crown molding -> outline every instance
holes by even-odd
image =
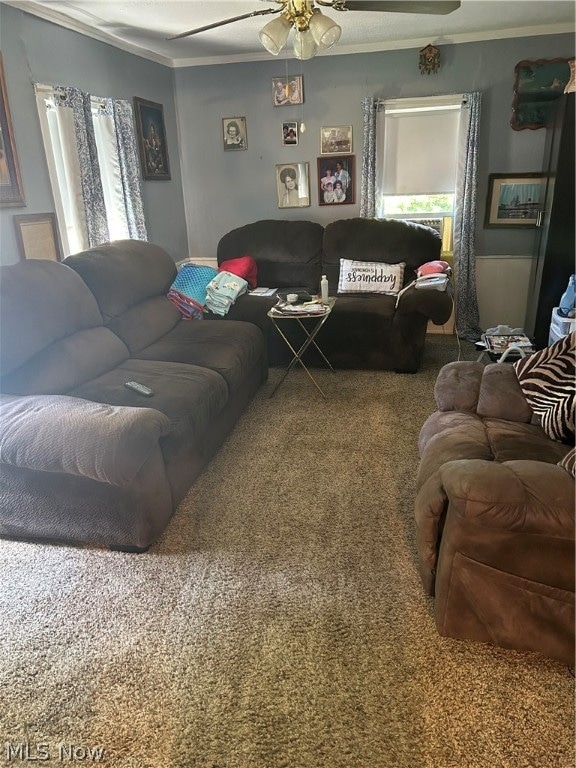
[[[125,51],[168,67],[174,67],[174,61],[170,58],[120,39],[112,34],[103,32],[93,27],[68,17],[52,9],[28,0],[1,0],[2,3],[34,16],[38,17],[62,27]]]
[[[249,62],[272,61],[276,59],[266,51],[226,55],[182,58],[174,59],[126,41],[112,34],[103,32],[93,27],[68,17],[33,0],[0,0],[4,4],[38,17],[85,36],[170,68],[180,68],[229,64]],[[430,37],[424,38],[400,39],[371,44],[349,45],[338,45],[327,51],[320,52],[317,57],[347,55],[419,48],[431,42],[436,45],[449,45],[512,38],[574,33],[574,26],[570,23],[558,23],[532,27],[486,30],[476,33],[465,33],[444,37],[430,41]]]

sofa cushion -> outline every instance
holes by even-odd
[[[210,369],[220,374],[226,381],[230,392],[236,392],[255,365],[264,363],[266,357],[264,339],[261,331],[256,325],[247,322],[229,321],[223,323],[207,320],[200,322],[188,322],[183,320],[171,331],[159,340],[137,353],[136,357],[140,359],[192,364]]]
[[[317,339],[320,347],[333,366],[339,368],[395,369],[397,361],[396,335],[394,330],[395,310],[395,297],[384,294],[366,294],[358,296],[344,294],[338,297],[329,318],[319,332]],[[319,365],[325,365],[315,354],[315,350],[309,348],[306,353],[307,358]]]
[[[189,432],[191,441],[199,439],[212,421],[226,405],[228,398],[228,389],[224,380],[218,373],[198,366],[176,363],[129,359],[112,370],[70,391],[71,396],[115,406],[124,406],[153,408],[165,414],[170,421],[172,430]],[[135,380],[151,388],[155,391],[152,397],[144,397],[125,387],[125,382]]]
[[[575,379],[576,331],[534,354],[521,359],[513,364],[523,393],[533,410],[540,418],[543,429],[551,439],[573,443],[575,435]]]
[[[61,394],[78,385],[113,368],[129,356],[128,350],[121,340],[102,324],[102,318],[94,297],[80,277],[65,264],[46,260],[27,260],[3,268],[0,283],[0,391],[13,394]]]
[[[405,264],[401,263],[392,265],[385,263],[356,261],[340,259],[340,272],[338,286],[338,293],[376,293],[397,294],[402,287]]]
[[[68,257],[63,263],[69,266],[79,274],[95,296],[105,324],[121,338],[132,353],[142,349],[164,335],[181,320],[180,311],[167,299],[167,294],[177,274],[176,265],[170,256],[159,246],[139,240],[121,240],[95,247]]]
[[[258,267],[258,285],[273,288],[302,288],[314,294],[318,293],[321,274],[322,240],[324,231],[322,225],[310,221],[270,220],[261,220],[230,231],[219,240],[217,251],[217,260],[219,265],[228,260],[248,254],[254,258]]]

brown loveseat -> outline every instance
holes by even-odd
[[[435,596],[434,614],[438,631],[443,635],[489,642],[503,647],[535,651],[574,664],[575,542],[573,456],[571,445],[550,438],[538,423],[522,389],[515,366],[505,363],[453,362],[441,369],[434,391],[439,410],[430,416],[421,429],[419,444],[421,456],[415,512],[419,569],[426,593]],[[574,369],[572,341],[570,375],[555,384],[568,394],[568,409],[573,409]],[[551,387],[555,374],[549,377],[545,387]]]
[[[418,266],[440,258],[441,238],[434,229],[415,223],[397,220],[352,218],[337,220],[325,226],[308,221],[261,220],[233,230],[222,237],[217,248],[217,264],[242,256],[252,256],[258,265],[258,285],[278,289],[282,293],[305,291],[317,296],[322,275],[327,274],[330,294],[338,299],[329,319],[318,335],[317,342],[333,365],[340,368],[393,370],[405,373],[415,373],[422,363],[428,322],[442,324],[448,321],[452,310],[452,292],[409,288],[396,303],[396,296],[379,293],[338,294],[340,259],[396,265],[404,262],[403,286],[414,280]],[[227,315],[228,319],[247,320],[258,325],[267,337],[269,365],[285,364],[289,358],[286,345],[274,330],[266,314],[277,299],[243,295],[238,298]],[[311,347],[306,354],[306,363],[324,365]],[[296,347],[303,339],[296,335],[296,324],[291,324],[288,333]]]
[[[163,530],[186,491],[224,439],[268,373],[264,337],[254,324],[235,322],[223,324],[184,321],[166,294],[177,273],[173,259],[160,247],[140,241],[118,241],[74,255],[61,263],[34,259],[2,268],[0,282],[0,536],[88,543],[126,550],[145,550]],[[153,397],[143,397],[124,385],[133,379],[153,389]]]

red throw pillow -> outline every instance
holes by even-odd
[[[218,271],[227,271],[240,277],[244,278],[252,289],[257,287],[257,264],[253,257],[246,255],[222,262],[218,267]]]

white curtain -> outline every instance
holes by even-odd
[[[130,238],[146,240],[147,236],[143,210],[137,149],[130,102],[95,97],[70,87],[50,86],[36,84],[35,88],[37,105],[63,248],[65,256],[112,239]]]

